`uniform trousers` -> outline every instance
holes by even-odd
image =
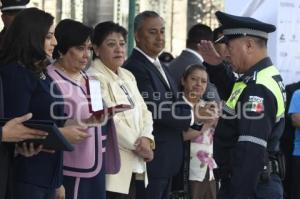
[[[247,199],[283,199],[283,188],[281,180],[279,176],[275,174],[271,174],[269,181],[267,182],[260,181],[257,185],[255,193],[255,195],[248,198]],[[221,185],[220,189],[218,193],[218,199],[233,199],[232,195],[234,195],[235,194],[231,193],[230,186],[230,178],[226,179],[221,180]],[[246,198],[233,198],[236,199],[244,199]]]
[[[300,197],[300,156],[294,156],[292,160],[292,169],[291,186],[291,191],[290,198],[293,199],[299,199]]]

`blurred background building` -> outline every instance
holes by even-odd
[[[217,22],[214,16],[215,10],[224,10],[224,0],[84,0],[31,0],[28,7],[37,7],[51,13],[55,18],[57,24],[61,19],[70,18],[80,21],[92,26],[100,22],[109,20],[117,22],[127,28],[132,21],[129,21],[129,14],[134,13],[136,14],[145,10],[152,10],[157,12],[165,19],[166,33],[166,46],[165,50],[171,52],[174,56],[178,55],[185,46],[187,30],[195,24],[201,22],[214,28],[217,26]],[[128,39],[133,41],[132,34]],[[130,7],[130,3],[134,5]]]

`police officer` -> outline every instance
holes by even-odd
[[[17,13],[26,8],[26,4],[28,4],[30,0],[1,0],[1,10],[2,14],[1,16],[4,26],[1,32],[0,33],[0,43],[1,45],[4,34],[9,26],[12,22],[17,14]]]
[[[279,156],[279,140],[282,134],[284,127],[285,95],[284,88],[280,74],[267,55],[267,45],[268,33],[275,31],[276,27],[272,25],[247,17],[234,16],[218,11],[216,15],[223,29],[223,37],[218,40],[227,44],[227,57],[231,64],[233,71],[243,75],[237,79],[231,74],[224,72],[227,70],[222,62],[222,58],[215,50],[212,43],[208,41],[203,41],[198,46],[206,63],[208,71],[211,76],[216,76],[224,82],[228,82],[227,93],[231,88],[231,93],[223,108],[223,114],[216,129],[214,139],[214,156],[219,168],[217,173],[221,181],[221,187],[219,193],[219,199],[250,199],[259,198],[268,199],[283,198],[283,192],[280,177],[282,174],[281,164],[282,162]]]

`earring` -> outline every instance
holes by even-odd
[[[63,57],[63,54],[59,51],[58,50],[59,58],[59,59]]]

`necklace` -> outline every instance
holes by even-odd
[[[70,73],[63,67],[59,64],[54,65],[59,69],[65,73],[65,75],[66,75],[71,79],[76,82],[81,82],[82,80],[82,75],[80,71],[78,72],[80,73]]]

